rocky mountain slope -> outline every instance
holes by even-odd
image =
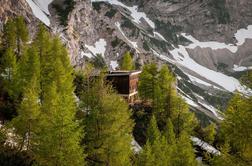
[[[18,2],[13,0],[1,0],[0,15],[0,28],[8,18],[17,15],[23,15],[29,25],[31,32],[35,31],[35,25],[41,21],[54,33],[59,35],[66,44],[70,52],[72,64],[77,67],[82,67],[85,63],[85,59],[91,58],[97,54],[101,54],[104,58],[108,66],[113,70],[117,67],[124,52],[129,50],[133,53],[137,66],[141,66],[145,63],[154,62],[160,64],[169,64],[178,77],[178,89],[185,99],[191,106],[201,117],[213,119],[218,121],[222,119],[222,115],[216,108],[224,108],[232,92],[238,91],[246,95],[250,95],[251,91],[242,85],[234,76],[249,69],[252,65],[252,21],[252,2],[248,0],[158,0],[75,0],[19,0]]]

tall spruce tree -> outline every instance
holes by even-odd
[[[159,74],[157,66],[153,63],[154,64],[145,65],[139,79],[139,85],[138,90],[139,88],[139,94],[142,99],[146,101],[150,101],[152,103],[152,107],[155,115],[156,115],[163,110],[162,105],[162,98],[161,100],[162,94],[162,90],[158,81],[158,74]]]

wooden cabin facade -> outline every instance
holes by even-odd
[[[129,103],[133,103],[138,97],[138,86],[139,76],[141,72],[142,71],[111,71],[107,76],[107,80],[112,83],[112,85],[114,88],[118,93],[120,95],[126,99]]]

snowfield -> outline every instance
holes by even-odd
[[[237,52],[238,48],[238,47],[231,44],[220,43],[218,42],[213,41],[207,42],[201,42],[194,38],[194,37],[190,35],[186,35],[185,33],[180,34],[187,39],[193,43],[188,46],[185,48],[193,49],[197,47],[204,48],[211,48],[212,50],[223,49],[227,49],[231,51],[233,53]]]
[[[176,48],[169,52],[172,54],[176,64],[183,66],[193,71],[203,77],[219,85],[223,88],[231,92],[233,92],[236,90],[243,92],[245,91],[245,88],[241,86],[240,82],[236,79],[228,76],[219,72],[214,71],[207,68],[199,64],[192,59],[189,55],[187,51],[185,46],[179,45],[179,48]]]
[[[50,26],[50,18],[49,20],[48,15],[50,15],[48,8],[48,5],[54,0],[26,0],[26,1],[29,5],[30,6],[35,17],[36,17],[45,24],[45,25]]]
[[[49,11],[48,6],[53,0],[33,0],[36,5],[44,12],[48,15],[50,15]]]
[[[107,43],[105,40],[106,39],[100,39],[93,45],[95,46],[91,46],[86,44],[85,47],[89,49],[88,50],[92,53],[87,53],[81,52],[81,55],[82,57],[85,56],[89,58],[92,58],[93,56],[94,55],[99,54],[103,55],[101,56],[104,57],[106,49]]]
[[[252,66],[248,67],[242,66],[234,65],[233,70],[239,72],[243,71],[250,70],[252,69]]]
[[[237,41],[237,45],[241,45],[244,44],[245,40],[246,39],[252,39],[252,25],[250,25],[245,29],[239,29],[236,33],[235,35],[234,35],[238,42]]]

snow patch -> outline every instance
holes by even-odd
[[[157,32],[154,32],[154,37],[157,37],[166,42],[168,42],[164,37],[164,36]]]
[[[194,145],[200,146],[203,150],[205,150],[210,153],[216,155],[221,155],[220,151],[215,148],[207,143],[196,137],[191,136],[191,140],[192,140]]]
[[[234,65],[233,70],[239,72],[243,71],[250,70],[252,69],[252,66],[248,67],[242,66]]]
[[[29,5],[30,6],[35,17],[36,17],[44,23],[45,25],[50,26],[50,20],[47,15],[50,15],[48,8],[48,5],[54,0],[34,0],[36,1],[30,0],[26,0],[26,1]]]
[[[234,35],[238,42],[237,41],[237,45],[243,45],[245,43],[245,39],[252,39],[252,25],[250,25],[245,29],[240,29],[234,34],[236,35]]]
[[[186,75],[187,75],[192,82],[193,83],[197,83],[205,86],[214,88],[220,90],[224,90],[220,88],[213,85],[202,80],[187,73]]]
[[[182,95],[181,96],[185,101],[185,102],[191,106],[196,107],[198,107],[198,105],[191,99]]]
[[[117,0],[91,0],[91,2],[107,2],[113,5],[117,5],[129,10],[131,13],[131,17],[134,19],[132,20],[138,24],[142,23],[141,22],[142,17],[151,27],[151,28],[155,29],[155,23],[147,17],[147,15],[143,12],[139,12],[138,10],[138,6],[133,6],[131,7],[127,6],[121,2],[120,2]]]
[[[119,66],[117,61],[110,61],[110,68],[111,66],[112,70],[117,70],[115,69]]]
[[[187,35],[184,33],[180,34],[184,37],[193,42],[193,43],[186,47],[187,48],[193,49],[197,47],[206,48],[210,48],[214,50],[221,49],[227,49],[231,51],[232,53],[236,53],[238,49],[238,46],[240,46],[244,44],[246,39],[252,39],[252,25],[250,25],[245,29],[241,29],[237,30],[237,31],[234,35],[234,36],[237,40],[237,41],[236,45],[231,44],[227,44],[213,41],[205,42],[201,42],[196,39],[192,36],[191,35]]]
[[[142,147],[137,143],[135,139],[133,139],[131,143],[132,148],[135,154],[136,152],[136,154],[139,153],[142,149]]]
[[[85,56],[89,58],[91,58],[95,55],[97,54],[101,54],[102,56],[103,57],[104,57],[106,49],[107,44],[105,40],[106,39],[100,39],[93,45],[95,46],[92,46],[85,44],[85,47],[89,49],[88,50],[92,53],[87,53],[81,52],[81,55],[82,57]]]
[[[219,85],[225,89],[231,92],[233,92],[236,90],[237,90],[242,93],[248,91],[244,88],[246,87],[241,86],[240,82],[236,79],[234,78],[215,71],[209,69],[199,64],[192,59],[189,55],[185,47],[181,45],[179,45],[179,48],[176,48],[170,52],[173,56],[177,63],[191,70],[205,78]]]
[[[33,0],[36,5],[44,12],[48,15],[50,15],[49,11],[48,6],[53,0]]]
[[[196,39],[192,36],[191,35],[187,35],[184,33],[181,34],[181,35],[192,42],[191,44],[186,47],[186,48],[193,49],[197,47],[204,48],[210,48],[214,50],[221,49],[227,49],[234,53],[237,52],[238,48],[238,47],[231,44],[227,44],[213,41],[205,42],[201,42]]]

